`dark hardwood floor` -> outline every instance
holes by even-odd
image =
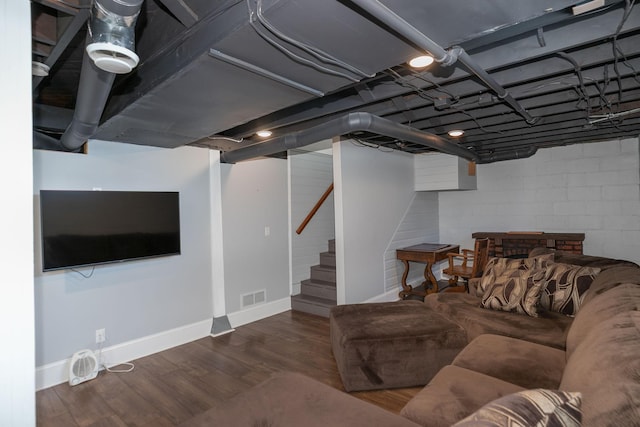
[[[299,312],[288,311],[238,328],[234,332],[215,338],[208,337],[146,357],[134,361],[136,369],[129,373],[100,373],[97,379],[72,387],[65,383],[36,393],[37,426],[80,426],[173,426],[191,418],[268,378],[272,373],[280,371],[297,371],[343,391],[342,385],[330,347],[328,319]],[[350,393],[356,397],[397,413],[422,387],[413,388]]]

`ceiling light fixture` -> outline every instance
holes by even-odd
[[[272,132],[268,130],[261,130],[257,132],[256,131],[256,135],[262,138],[266,138],[271,136],[272,134]]]
[[[448,130],[448,135],[452,137],[459,137],[463,135],[464,133],[464,131],[462,130],[450,130],[449,132]]]
[[[432,56],[428,55],[424,55],[422,56],[414,57],[408,62],[411,67],[416,68],[422,68],[426,67],[430,65],[434,62],[434,58]]]

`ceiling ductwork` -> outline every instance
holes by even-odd
[[[111,73],[124,74],[131,72],[138,64],[139,58],[135,51],[135,25],[143,0],[138,0],[130,2],[124,2],[112,0],[96,0],[93,4],[88,30],[88,36],[91,41],[86,47],[86,52],[98,68]]]
[[[435,61],[446,67],[452,66],[458,61],[496,93],[499,99],[503,100],[530,124],[535,124],[539,120],[533,117],[493,78],[469,56],[463,48],[456,46],[446,50],[377,0],[350,0],[395,31],[426,51],[429,55],[433,56]]]
[[[414,0],[158,0],[142,4],[142,0],[32,0],[33,62],[49,66],[49,76],[33,76],[35,149],[78,150],[88,138],[168,148],[190,145],[219,150],[228,163],[266,155],[284,157],[288,148],[316,138],[345,135],[370,146],[416,154],[449,150],[480,163],[525,158],[542,148],[638,136],[640,132],[640,10],[636,1],[606,0],[602,6],[593,2],[585,14],[584,0],[455,0],[436,2]],[[435,60],[426,68],[411,68],[409,60],[428,51]],[[278,137],[265,141],[257,136],[259,130],[268,130]],[[459,137],[447,135],[450,130],[464,131]]]
[[[508,160],[527,158],[533,156],[538,149],[534,147],[520,150],[489,154],[484,156],[479,156],[472,151],[460,146],[454,142],[433,134],[415,129],[365,112],[348,113],[344,116],[296,133],[284,135],[238,149],[221,153],[221,161],[225,163],[235,163],[264,156],[268,156],[305,146],[337,136],[361,132],[366,132],[385,137],[393,138],[399,142],[408,142],[430,148],[443,153],[457,156],[476,163],[482,164]]]
[[[357,132],[368,132],[422,145],[446,153],[461,157],[471,161],[479,160],[478,156],[471,151],[436,135],[425,132],[364,112],[355,112],[314,127],[292,134],[286,135],[239,149],[227,152],[221,153],[221,161],[227,163],[234,163],[258,157],[271,155],[292,149],[303,147],[336,136]]]
[[[73,119],[60,139],[60,144],[65,150],[74,151],[79,149],[96,131],[113,85],[116,75],[130,72],[138,64],[138,56],[134,53],[135,39],[134,29],[136,20],[144,0],[96,0],[93,5],[88,28],[86,52],[83,56],[80,80]]]

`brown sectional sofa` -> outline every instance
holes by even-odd
[[[455,293],[438,293],[425,297],[425,305],[445,318],[460,325],[466,331],[468,343],[449,365],[443,367],[401,411],[401,416],[383,417],[371,424],[372,417],[349,417],[342,422],[332,417],[330,425],[398,425],[451,426],[496,399],[508,397],[515,393],[533,389],[561,390],[567,392],[579,392],[581,396],[582,425],[586,427],[613,426],[617,427],[640,426],[640,267],[632,262],[556,252],[554,262],[595,267],[601,269],[582,298],[580,307],[574,318],[544,311],[539,317],[480,308],[481,297],[474,295],[474,282],[471,294]],[[316,402],[304,401],[305,405],[319,405],[325,398],[340,401],[340,410],[367,412],[367,405],[374,415],[381,410],[334,389],[315,395]],[[297,395],[316,381],[301,383],[292,393]],[[530,255],[537,256],[549,251],[536,248]],[[307,425],[303,414],[296,425]],[[260,394],[271,395],[267,389]]]

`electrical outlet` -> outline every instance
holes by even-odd
[[[106,332],[104,328],[96,330],[95,335],[96,344],[98,344],[103,343],[106,339]]]

